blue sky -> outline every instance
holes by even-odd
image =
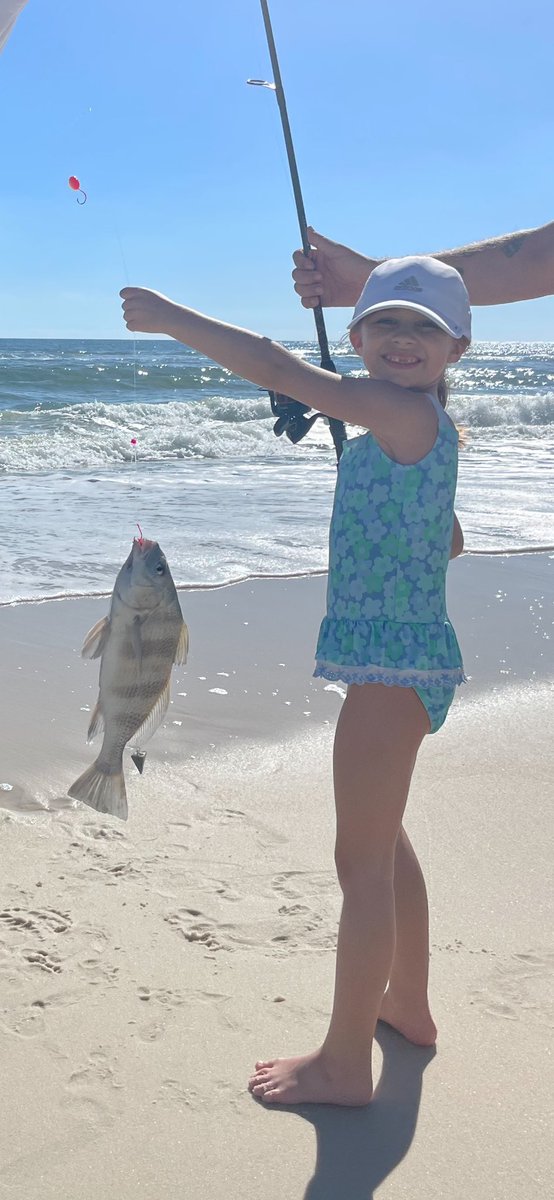
[[[0,59],[0,106],[2,134],[0,205],[0,337],[125,337],[117,292],[127,282],[154,287],[213,315],[281,338],[311,338],[314,323],[291,289],[291,255],[299,237],[275,97],[270,91],[246,87],[247,77],[272,78],[258,0],[215,0],[200,5],[182,0],[29,0]],[[551,221],[554,195],[552,52],[554,21],[550,2],[528,2],[517,20],[503,4],[468,1],[462,6],[395,0],[379,5],[361,0],[272,0],[271,11],[309,222],[328,235],[375,256],[431,252]],[[554,297],[476,311],[476,338],[554,340]],[[348,318],[344,310],[327,310],[330,337],[342,335]],[[66,183],[75,173],[89,195],[81,208]]]

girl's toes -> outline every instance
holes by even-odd
[[[263,1069],[271,1068],[274,1064],[274,1060],[269,1060],[265,1061],[256,1061],[255,1067],[257,1071]]]
[[[263,1083],[267,1083],[268,1072],[265,1070],[261,1071],[257,1071],[250,1079],[248,1085],[250,1090],[252,1091],[254,1087]]]
[[[264,1098],[270,1091],[275,1090],[266,1082],[262,1080],[253,1083],[251,1090],[254,1095],[259,1098]]]

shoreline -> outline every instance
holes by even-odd
[[[218,581],[175,582],[177,592],[208,591],[230,587],[241,584],[266,580],[288,580],[327,576],[327,566],[303,571],[276,573],[251,573]],[[0,601],[0,609],[26,605],[41,604],[52,601],[99,599],[112,596],[111,590],[96,590],[84,592],[64,592],[34,596],[22,596]],[[492,549],[472,549],[464,550],[460,558],[477,557],[512,557],[528,555],[554,554],[554,544]]]

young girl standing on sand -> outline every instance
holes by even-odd
[[[305,1056],[257,1062],[248,1087],[257,1098],[273,1103],[315,1102],[362,1106],[372,1099],[371,1046],[377,1019],[387,1021],[416,1044],[433,1044],[436,1034],[427,999],[429,944],[427,897],[421,869],[402,825],[412,772],[423,737],[442,726],[463,672],[460,650],[445,608],[445,579],[448,562],[463,546],[454,511],[459,436],[445,411],[445,368],[458,361],[471,340],[471,319],[467,292],[458,272],[434,258],[391,259],[374,269],[360,296],[349,327],[352,344],[362,358],[371,378],[341,377],[308,364],[267,338],[214,320],[145,289],[123,288],[124,314],[128,330],[168,334],[257,385],[292,397],[310,407],[369,431],[346,442],[340,464],[331,527],[327,611],[320,630],[315,674],[349,685],[337,724],[334,748],[334,780],[337,827],[335,860],[343,899],[337,946],[334,1004],[329,1028],[321,1048]]]

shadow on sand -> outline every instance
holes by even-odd
[[[372,1200],[375,1191],[407,1154],[415,1133],[420,1105],[424,1070],[436,1055],[435,1047],[416,1047],[386,1025],[379,1024],[375,1035],[383,1054],[382,1072],[372,1103],[364,1108],[345,1108],[337,1106],[305,1105],[287,1107],[286,1111],[295,1113],[313,1124],[317,1139],[317,1159],[314,1174],[307,1187],[303,1200]]]

